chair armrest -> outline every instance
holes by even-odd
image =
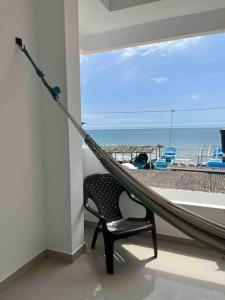
[[[103,216],[98,213],[100,212],[98,212],[94,209],[91,207],[90,207],[88,203],[84,203],[86,204],[84,205],[87,210],[98,218],[102,221],[106,221],[105,220]]]
[[[155,224],[154,215],[154,213],[147,207],[142,203],[134,196],[129,192],[127,191],[126,190],[127,194],[131,200],[140,205],[146,209],[146,215],[144,219],[146,220],[150,220],[152,224]]]
[[[127,194],[131,200],[140,205],[147,209],[149,209],[147,207],[136,198],[134,198],[136,197],[129,192],[127,191],[126,190]]]

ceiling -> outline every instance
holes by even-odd
[[[158,1],[162,1],[160,0],[122,0],[124,1],[118,0],[100,0],[109,12],[110,11],[114,11],[123,9],[135,6],[141,5]]]
[[[96,34],[120,29],[132,26],[176,17],[219,9],[221,8],[225,8],[225,0],[164,0],[148,3],[151,0],[79,0],[79,11],[80,33],[83,37]],[[130,5],[132,7],[125,8]]]

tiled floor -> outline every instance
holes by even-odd
[[[109,300],[116,299],[120,299],[139,300],[143,299],[178,300],[225,299],[225,262],[218,253],[198,248],[172,243],[164,242],[160,242],[160,247],[158,259],[152,259],[153,252],[151,246],[149,248],[150,239],[144,237],[140,237],[116,243],[115,251],[115,275],[112,276],[105,273],[104,253],[102,243],[102,237],[100,236],[96,246],[96,250],[92,251],[89,246],[92,230],[88,229],[86,232],[86,239],[88,244],[86,253],[79,258],[74,264],[70,265],[54,260],[46,259],[9,287],[0,293],[0,300],[72,300],[105,299]]]

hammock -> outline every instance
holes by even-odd
[[[42,71],[35,64],[26,48],[23,44],[21,38],[16,38],[16,42],[22,51],[30,61],[41,80],[50,93],[52,97],[60,108],[73,124],[83,138],[85,142],[108,172],[110,172],[114,178],[141,202],[147,207],[163,219],[190,237],[215,249],[220,253],[225,254],[225,226],[217,223],[211,220],[194,213],[180,206],[173,203],[150,188],[144,185],[133,176],[129,171],[124,168],[110,155],[99,146],[86,132],[82,127],[74,118],[67,109],[65,105],[59,100],[60,88],[58,87],[51,87],[45,79]]]

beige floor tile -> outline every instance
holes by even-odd
[[[97,299],[104,300],[121,300],[125,299],[134,300],[148,299],[161,300],[216,300],[225,299],[225,274],[224,269],[225,261],[215,252],[193,247],[176,244],[171,244],[164,242],[159,243],[160,247],[158,259],[152,259],[153,251],[148,238],[137,238],[119,242],[116,243],[115,252],[115,273],[113,276],[105,274],[105,265],[104,250],[102,242],[102,237],[100,236],[95,250],[91,250],[88,245],[85,255],[83,255],[72,265],[53,260],[46,259],[6,289],[0,293],[0,300],[81,300]],[[93,231],[89,229],[86,232],[87,243],[89,246]]]

